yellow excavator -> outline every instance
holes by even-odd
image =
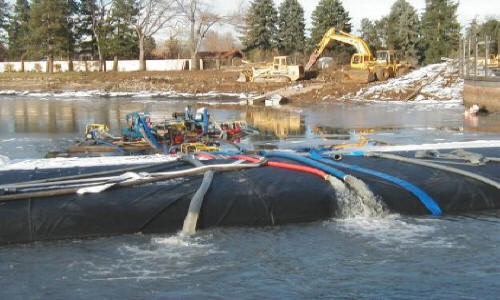
[[[322,41],[318,44],[318,48],[312,54],[305,68],[308,72],[323,54],[332,41],[337,41],[354,46],[357,52],[351,57],[351,69],[346,74],[353,80],[359,82],[368,83],[377,80],[384,81],[392,77],[400,76],[409,72],[412,67],[410,63],[397,61],[394,50],[378,50],[375,58],[368,45],[361,38],[342,31],[335,28],[330,28],[323,37]]]

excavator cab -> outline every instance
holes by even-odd
[[[378,52],[377,50],[376,59],[377,63],[383,65],[390,65],[397,64],[397,62],[395,56],[395,51],[391,50],[379,50]]]
[[[363,55],[358,53],[356,53],[352,56],[351,61],[351,68],[353,69],[357,69],[362,70],[367,69],[368,64],[372,61],[372,57],[367,55]]]

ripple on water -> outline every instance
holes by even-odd
[[[112,264],[91,265],[87,265],[82,279],[89,281],[120,281],[133,280],[138,281],[168,279],[170,280],[177,279],[201,272],[217,271],[218,267],[217,264],[197,264],[198,261],[212,255],[224,253],[211,243],[212,238],[211,234],[192,237],[178,234],[166,237],[152,237],[149,243],[131,244],[122,244],[116,250],[116,258]]]
[[[397,214],[389,214],[389,215],[378,217],[358,217],[346,219],[336,219],[326,222],[327,226],[334,230],[351,236],[357,238],[369,240],[372,245],[376,245],[383,247],[390,245],[396,249],[401,249],[418,247],[425,248],[459,248],[464,246],[458,243],[457,236],[449,236],[437,234],[440,229],[441,223],[446,221],[436,218],[410,218],[401,216]]]

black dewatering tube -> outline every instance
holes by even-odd
[[[108,184],[113,183],[113,188],[128,187],[159,182],[182,177],[194,176],[202,174],[209,171],[231,171],[252,168],[261,167],[267,162],[265,159],[261,159],[259,163],[237,164],[232,163],[232,164],[206,165],[185,170],[169,172],[150,173],[151,177],[143,178],[131,181],[117,182],[109,182]],[[18,194],[2,195],[0,197],[0,202],[4,202],[28,199],[33,198],[43,198],[75,194],[79,191],[80,187],[69,188],[45,191],[34,192]],[[103,183],[99,183],[100,186]]]

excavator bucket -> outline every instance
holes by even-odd
[[[347,76],[346,76],[345,80],[349,82],[364,83],[368,83],[372,82],[376,80],[376,74],[368,70],[349,70],[345,72]]]

